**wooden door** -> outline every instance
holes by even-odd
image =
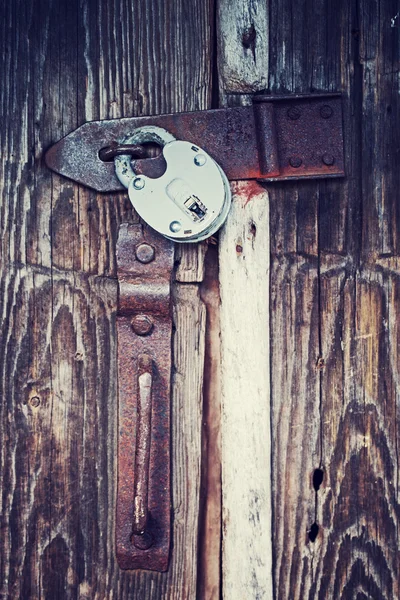
[[[0,1],[1,103],[1,252],[0,459],[1,475],[0,598],[11,599],[262,600],[400,599],[399,504],[400,252],[400,104],[400,8],[397,0],[95,0],[4,0]],[[117,399],[115,322],[117,302],[115,247],[119,224],[136,220],[125,194],[98,194],[51,173],[43,163],[45,149],[87,120],[182,111],[248,103],[253,92],[266,89],[273,93],[343,91],[346,171],[345,180],[262,185],[233,181],[234,204],[225,229],[210,242],[178,248],[174,288],[174,360],[172,406],[173,542],[169,572],[120,571],[114,553]]]

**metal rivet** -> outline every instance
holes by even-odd
[[[287,116],[292,120],[296,120],[300,118],[301,114],[301,112],[299,108],[297,107],[291,107],[287,112]]]
[[[150,334],[154,327],[153,321],[149,316],[140,314],[142,315],[137,315],[132,318],[131,323],[133,330],[136,334],[140,336],[144,336]]]
[[[330,118],[333,114],[333,109],[328,105],[323,105],[320,110],[320,114],[322,118],[326,119]]]
[[[153,261],[155,257],[155,251],[154,247],[149,244],[145,243],[141,243],[136,249],[136,257],[138,261],[145,264],[149,263]]]
[[[194,159],[194,162],[196,166],[203,166],[206,162],[207,159],[205,155],[203,154],[197,154]]]
[[[172,232],[176,233],[180,231],[182,226],[180,222],[178,221],[175,221],[171,222],[169,227],[171,231]]]
[[[40,398],[38,396],[35,396],[31,397],[29,402],[32,407],[37,408],[40,404]]]
[[[330,166],[334,164],[335,160],[334,156],[328,153],[326,153],[322,156],[322,160],[325,165]]]
[[[289,164],[294,168],[299,168],[302,164],[302,160],[300,157],[296,157],[290,157],[289,160]]]
[[[145,550],[149,548],[153,545],[153,539],[152,534],[146,531],[142,534],[133,534],[131,537],[131,541],[136,548],[138,549]]]
[[[138,177],[133,180],[133,187],[138,190],[140,190],[144,188],[145,187],[145,183],[144,179]]]

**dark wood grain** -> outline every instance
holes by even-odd
[[[117,567],[114,551],[114,532],[116,453],[116,357],[115,316],[117,301],[115,246],[119,223],[134,218],[124,195],[98,195],[52,174],[42,163],[45,148],[87,120],[205,108],[211,103],[212,5],[207,1],[95,1],[18,0],[0,3],[0,101],[1,273],[1,414],[0,467],[2,472],[0,562],[0,598],[89,599],[122,598],[194,598],[197,582],[197,508],[199,504],[201,415],[189,424],[198,436],[197,452],[187,461],[188,432],[179,425],[182,414],[189,416],[201,397],[201,384],[185,403],[186,387],[181,385],[175,391],[174,440],[175,476],[174,498],[176,513],[171,567],[168,573],[123,572]],[[184,351],[182,371],[189,365],[197,376],[202,364],[198,343],[190,345],[192,320],[183,316],[192,309],[204,314],[199,296],[194,290],[190,301],[176,291],[176,304],[184,300],[183,312],[177,312],[177,358]],[[190,259],[183,254],[186,272],[190,272]],[[185,473],[195,462],[198,472]]]
[[[399,56],[400,28],[391,26],[399,4],[390,0],[339,2],[272,2],[271,22],[270,83],[272,89],[294,91],[343,90],[345,115],[346,180],[271,189],[272,295],[272,383],[274,454],[274,578],[276,599],[399,599],[399,492],[398,353],[399,272],[398,243],[399,224],[397,195],[399,171],[397,164],[399,145]]]

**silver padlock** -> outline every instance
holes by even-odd
[[[201,148],[187,141],[178,141],[164,129],[152,126],[146,126],[136,130],[134,134],[123,142],[129,144],[138,144],[148,142],[155,142],[163,147],[162,151],[167,165],[165,173],[160,178],[151,178],[142,174],[138,175],[133,171],[130,156],[119,156],[115,158],[116,174],[123,185],[128,188],[128,195],[133,206],[143,220],[159,233],[176,242],[197,242],[205,239],[214,234],[226,220],[231,204],[231,193],[229,183],[225,174],[216,162]]]

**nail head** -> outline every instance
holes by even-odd
[[[322,118],[326,119],[330,118],[333,114],[333,110],[330,105],[325,105],[321,107],[320,114]]]
[[[143,243],[136,247],[136,257],[138,261],[144,264],[145,264],[149,263],[153,261],[155,257],[155,251],[154,247],[147,243]]]
[[[140,336],[144,336],[150,334],[154,327],[153,321],[149,316],[145,315],[137,315],[132,318],[131,322],[132,328],[135,333]]]
[[[328,166],[332,166],[334,164],[335,160],[334,156],[333,155],[329,153],[325,153],[322,157],[322,160],[324,164]]]
[[[296,120],[300,118],[301,114],[300,108],[292,106],[287,112],[287,116],[292,120]]]
[[[302,164],[302,160],[300,157],[296,157],[290,157],[289,162],[290,166],[294,168],[299,168]]]

